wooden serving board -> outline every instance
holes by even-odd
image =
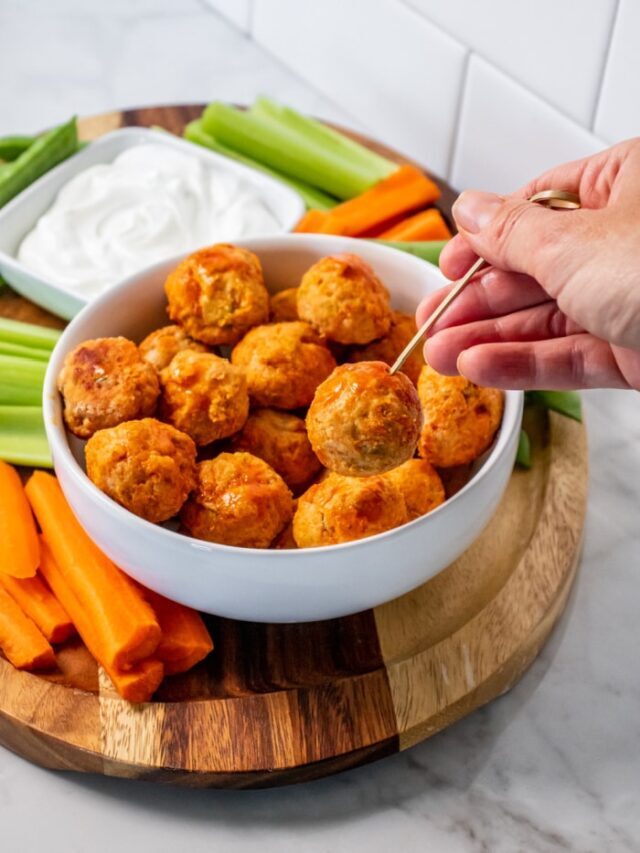
[[[501,505],[483,534],[461,558],[422,587],[384,606],[348,618],[308,624],[270,625],[206,617],[217,647],[209,659],[187,674],[166,680],[152,703],[135,707],[118,698],[82,644],[71,642],[58,654],[59,671],[44,677],[17,671],[0,656],[0,743],[41,766],[199,787],[260,787],[308,780],[352,767],[410,747],[510,689],[534,659],[563,610],[575,574],[585,513],[587,482],[586,434],[583,425],[536,409],[525,415],[533,446],[533,468],[514,471]],[[81,121],[82,135],[89,139],[124,124],[158,124],[177,132],[202,109],[200,105],[148,109],[96,117]],[[59,321],[7,291],[0,298],[0,314],[54,324]],[[396,153],[366,140],[367,144],[398,160]],[[447,189],[441,204],[450,213],[451,191]]]

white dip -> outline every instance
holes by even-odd
[[[78,174],[62,188],[53,204],[21,242],[17,257],[31,271],[55,282],[64,289],[89,298],[101,293],[119,280],[142,268],[174,255],[216,242],[230,241],[243,237],[276,233],[282,230],[276,218],[252,188],[228,172],[208,165],[198,158],[159,144],[137,145],[119,155],[112,163],[93,166]]]

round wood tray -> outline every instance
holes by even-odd
[[[402,750],[434,734],[512,687],[536,656],[565,605],[577,565],[586,505],[587,475],[586,435],[583,425],[536,409],[525,414],[533,448],[533,468],[514,472],[498,511],[479,539],[458,561],[420,588],[382,607],[340,620],[294,625],[265,625],[206,617],[217,647],[209,659],[188,674],[165,680],[153,703],[133,707],[119,698],[83,646],[72,642],[58,652],[59,671],[43,677],[18,671],[0,657],[0,743],[41,766],[201,787],[258,787],[301,781],[326,775]],[[90,138],[125,124],[160,125],[177,132],[202,109],[199,105],[148,109],[88,118],[81,122],[82,136]],[[56,319],[7,291],[0,298],[0,314],[55,325]],[[448,213],[452,192],[445,186],[441,207]],[[365,140],[379,151],[400,160],[393,151]]]

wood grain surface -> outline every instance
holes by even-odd
[[[415,744],[511,688],[534,658],[564,608],[579,556],[587,489],[586,437],[583,425],[536,410],[527,413],[535,463],[530,471],[515,470],[498,511],[483,534],[459,560],[419,589],[380,608],[338,620],[298,625],[267,625],[206,617],[217,646],[213,655],[189,673],[165,680],[152,703],[136,708],[120,699],[84,647],[75,640],[58,651],[58,670],[43,677],[17,671],[0,657],[0,743],[41,766],[200,787],[257,787],[304,781],[370,761]],[[143,109],[81,119],[81,136],[87,140],[123,125],[159,125],[176,133],[201,110],[201,104]],[[61,322],[5,289],[0,298],[0,314],[53,325]],[[449,216],[453,192],[443,184],[442,211]],[[404,159],[386,147],[364,139],[367,144],[397,161]]]

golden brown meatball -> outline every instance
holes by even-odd
[[[162,397],[160,403],[160,413],[162,418],[189,435],[199,445],[205,445],[213,441],[230,436],[242,427],[248,417],[249,403],[246,380],[242,371],[230,364],[228,360],[209,353],[201,353],[185,350],[176,355],[167,368],[161,372]]]
[[[307,434],[304,420],[290,413],[271,409],[258,409],[250,414],[243,428],[232,440],[233,449],[246,451],[266,461],[284,480],[294,492],[309,482],[321,467],[320,463],[312,449]]]
[[[418,391],[423,411],[424,422],[418,445],[419,455],[437,467],[446,468],[471,462],[488,448],[501,421],[503,408],[503,396],[500,390],[477,386],[461,376],[442,376],[426,364],[422,369],[418,384]]]
[[[297,294],[298,288],[293,287],[283,290],[270,296],[270,321],[275,322],[295,321],[299,319],[297,308]]]
[[[390,328],[391,316],[388,293],[371,268],[358,256],[350,254],[322,258],[308,270],[303,277],[298,291],[297,304],[300,319],[307,321],[330,340],[345,344],[366,344],[387,334]]]
[[[123,337],[90,339],[79,345],[66,356],[57,381],[58,388],[63,397],[64,419],[70,431],[80,438],[88,438],[98,430],[114,426],[125,421],[149,416],[154,413],[159,393],[159,382],[155,370],[143,360],[135,344]]]
[[[391,367],[417,331],[414,317],[395,310],[392,314],[391,326],[388,333],[382,338],[373,342],[366,346],[350,350],[348,361],[354,363],[362,361],[382,361]],[[416,386],[424,361],[421,347],[416,347],[406,360],[401,370],[407,375]]]
[[[404,373],[390,374],[388,366],[380,362],[361,362],[356,364],[345,364],[336,368],[329,378],[318,387],[306,419],[308,434],[312,447],[323,465],[333,471],[348,476],[368,476],[385,472],[400,465],[414,454],[422,421],[419,399],[415,388]]]
[[[300,497],[293,521],[293,535],[298,546],[302,548],[333,545],[374,535],[406,523],[409,519],[402,492],[387,478],[380,476],[361,478],[346,477],[332,472],[322,483],[314,485]]]
[[[167,367],[177,353],[188,349],[197,352],[209,352],[206,346],[190,338],[179,325],[169,325],[151,332],[139,345],[139,350],[142,358],[159,372]]]
[[[231,356],[232,363],[245,371],[250,397],[260,406],[287,409],[295,409],[308,406],[318,385],[329,375],[335,366],[334,358],[319,336],[307,323],[297,321],[271,324],[254,328],[236,345]]]
[[[395,485],[403,495],[410,521],[426,514],[445,501],[445,491],[440,476],[430,463],[424,459],[410,459],[401,465],[383,475],[387,479]]]
[[[298,547],[293,536],[293,530],[292,519],[275,538],[270,547],[277,550],[288,550],[297,549]],[[296,512],[298,500],[294,498],[292,508],[294,513]]]
[[[274,540],[271,545],[271,548],[278,550],[293,550],[298,548],[297,544],[293,536],[293,527],[291,521]]]
[[[87,474],[97,487],[114,500],[133,513],[152,522],[165,521],[178,513],[196,483],[196,446],[190,437],[168,425],[151,418],[130,421],[97,432],[90,438],[85,447]]]
[[[171,320],[180,324],[190,337],[209,345],[225,344],[233,345],[252,327],[267,321],[269,312],[269,295],[264,283],[261,265],[256,255],[245,249],[226,244],[217,244],[195,252],[182,261],[174,271],[170,273],[165,283],[165,290],[168,300],[168,313]]]
[[[234,546],[252,548],[267,548],[278,534],[282,531],[291,519],[293,511],[292,495],[281,477],[264,461],[248,453],[223,453],[213,459],[202,462],[197,466],[198,480],[196,490],[184,506],[180,516],[185,532],[197,538]]]

